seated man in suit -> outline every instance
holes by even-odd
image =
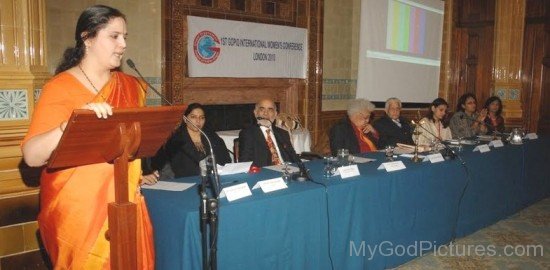
[[[329,138],[332,155],[336,155],[339,149],[348,149],[350,154],[354,154],[375,151],[377,150],[378,138],[378,133],[369,122],[370,122],[371,112],[376,108],[369,100],[363,99],[354,99],[348,104],[347,115],[330,129]]]
[[[413,145],[412,134],[411,127],[408,120],[400,116],[401,108],[401,101],[397,98],[389,98],[385,104],[385,109],[386,115],[375,121],[374,126],[379,133],[379,147],[384,148],[387,146],[394,146],[398,143]]]
[[[292,146],[288,132],[273,125],[278,113],[275,103],[271,100],[265,99],[258,102],[255,107],[254,114],[257,120],[257,124],[244,129],[239,134],[239,162],[252,161],[254,166],[260,167],[281,164],[286,161],[291,162],[296,162],[297,156]]]

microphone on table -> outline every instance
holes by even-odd
[[[210,156],[212,160],[212,170],[214,178],[214,182],[213,185],[214,191],[216,198],[219,197],[221,184],[220,185],[219,175],[217,167],[216,158],[215,158],[213,146],[209,138],[203,130],[199,128],[184,115],[182,115],[183,119],[189,124],[196,129],[205,137],[210,148]],[[129,67],[133,69],[144,82],[160,97],[169,105],[172,106],[173,104],[165,98],[165,96],[155,89],[150,83],[146,81],[142,74],[139,71],[134,63],[131,59],[127,59],[126,63]],[[138,83],[146,93],[147,91],[140,85],[142,84]]]
[[[424,127],[423,128],[424,121],[421,120],[421,121],[417,123],[413,120],[411,120],[411,124],[414,126],[420,127],[421,128],[429,134],[435,138],[445,147],[446,151],[447,152],[443,154],[446,156],[448,156],[451,158],[458,157],[462,164],[463,166],[465,163],[463,159],[450,147],[449,148],[448,144],[443,141],[437,136],[429,130]]]

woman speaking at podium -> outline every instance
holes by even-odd
[[[94,111],[98,118],[108,118],[112,113],[112,108],[123,108],[140,107],[144,106],[145,86],[135,78],[118,71],[126,46],[127,29],[125,16],[118,10],[107,6],[97,5],[84,10],[78,20],[75,33],[75,46],[66,50],[53,78],[45,84],[39,100],[36,106],[29,130],[22,144],[23,158],[28,165],[37,167],[45,165],[59,142],[73,109],[86,109]],[[106,237],[107,223],[107,204],[114,201],[114,168],[112,164],[100,163],[53,171],[43,170],[40,182],[40,210],[38,222],[43,242],[55,269],[108,269],[110,265],[109,251],[110,245]],[[138,189],[141,173],[140,159],[129,163],[129,181],[130,201],[136,203],[138,211],[137,232],[138,268],[143,269],[154,269],[154,255],[152,230],[144,200]]]

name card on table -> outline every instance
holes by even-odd
[[[361,175],[360,174],[360,173],[357,165],[351,165],[347,166],[343,166],[338,168],[338,172],[339,172],[342,179],[348,178]]]
[[[491,140],[493,141],[489,142],[489,146],[492,146],[496,148],[501,147],[505,146],[504,145],[502,141],[500,140]]]
[[[474,151],[479,151],[481,153],[489,152],[490,150],[490,148],[488,144],[481,144],[483,145],[479,145],[475,147],[473,151],[476,152]]]
[[[423,160],[423,162],[430,161],[430,163],[435,163],[445,161],[441,153],[437,153],[435,154],[431,154],[426,156]]]
[[[535,133],[529,133],[524,137],[530,140],[533,140],[538,139],[538,135]]]
[[[288,188],[287,184],[284,181],[281,177],[277,177],[279,178],[276,178],[260,181],[255,184],[252,189],[254,189],[261,188],[264,193],[268,193],[274,191]]]
[[[220,194],[220,198],[227,197],[227,200],[231,202],[232,201],[245,197],[250,196],[252,195],[251,191],[247,183],[242,183],[240,184],[235,185],[222,189],[222,190]]]
[[[381,164],[378,168],[378,170],[380,170],[384,169],[388,172],[390,172],[404,169],[406,168],[403,162],[401,161],[394,161],[392,162],[386,162]]]

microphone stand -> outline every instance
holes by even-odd
[[[418,153],[418,140],[421,133],[418,130],[418,125],[413,121],[410,122],[415,126],[414,132],[413,130],[413,135],[415,135],[416,136],[414,152],[414,155],[412,159],[412,162],[417,163],[421,162],[423,160],[419,158]]]
[[[200,209],[201,221],[208,216],[208,224],[210,228],[210,262],[208,262],[208,255],[206,251],[208,248],[206,245],[206,240],[204,240],[203,247],[203,266],[204,270],[210,269],[215,270],[217,269],[217,245],[218,223],[219,201],[220,187],[221,187],[217,165],[212,143],[209,138],[203,130],[199,128],[184,115],[181,117],[189,124],[200,132],[205,137],[210,149],[210,153],[212,168],[211,170],[206,170],[205,177],[202,178],[202,183],[200,189],[200,198],[201,202]],[[153,91],[165,101],[168,105],[172,106],[173,104],[169,101],[147,81],[139,71],[134,63],[130,58],[126,62]],[[214,196],[213,198],[208,198],[205,185],[210,178],[210,173],[213,178],[211,182],[211,186],[213,190]],[[205,238],[207,228],[206,223],[203,228],[201,223],[201,232],[205,232],[202,238]],[[206,214],[203,214],[203,209]],[[148,92],[144,89],[145,92]]]
[[[460,160],[461,164],[465,171],[467,176],[465,185],[464,186],[461,192],[457,206],[457,212],[455,220],[453,227],[451,238],[451,242],[455,241],[456,235],[456,229],[458,225],[458,219],[460,214],[460,210],[463,199],[465,192],[469,185],[471,176],[468,167],[466,166],[466,162],[447,145],[446,144],[442,142],[442,140],[430,131],[421,125],[420,121],[417,125],[418,126],[438,140],[441,144],[443,144],[446,149],[446,150],[450,152],[452,156],[450,157],[456,157]]]

